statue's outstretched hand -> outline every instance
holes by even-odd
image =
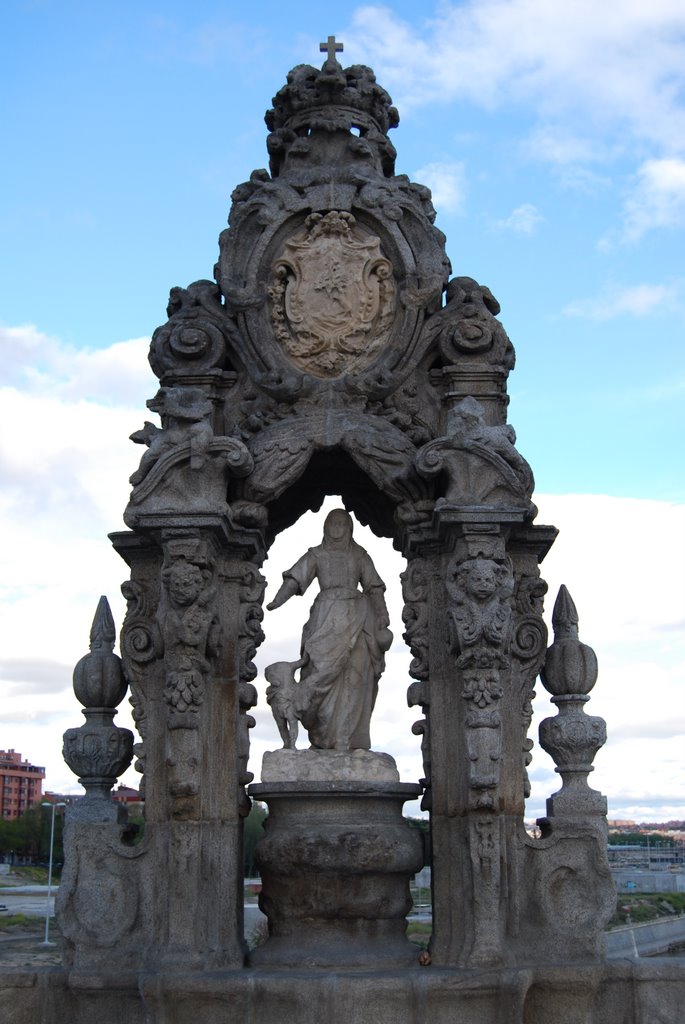
[[[266,605],[267,610],[271,611],[281,606],[291,597],[299,592],[299,588],[297,583],[294,579],[286,577],[284,581],[273,600]]]

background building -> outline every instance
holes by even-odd
[[[45,767],[31,765],[28,761],[23,761],[20,753],[11,749],[6,751],[0,751],[0,814],[4,819],[14,820],[42,799],[42,781],[45,777]]]

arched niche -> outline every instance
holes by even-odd
[[[380,489],[354,461],[347,450],[340,448],[314,451],[301,476],[285,491],[267,505],[269,521],[267,538],[270,546],[281,533],[296,524],[303,515],[309,511],[317,512],[327,500],[328,496],[339,495],[337,507],[344,506],[362,526],[368,526],[375,536],[396,539],[396,529],[394,515],[396,504],[388,494]]]
[[[406,692],[411,680],[409,669],[411,654],[403,638],[403,602],[400,575],[406,568],[406,561],[392,545],[389,537],[375,535],[370,526],[362,523],[358,510],[365,506],[350,500],[355,490],[346,491],[346,498],[336,492],[324,493],[319,486],[323,478],[316,475],[318,459],[311,469],[312,476],[303,482],[309,485],[315,508],[306,511],[274,538],[262,571],[267,581],[265,604],[273,597],[282,581],[282,574],[308,547],[320,544],[325,517],[330,511],[347,503],[354,520],[354,539],[368,551],[386,585],[386,599],[394,641],[386,656],[386,666],[379,684],[379,691],[371,723],[372,749],[390,754],[395,758],[402,781],[415,782],[422,774],[420,742],[411,730],[419,714],[417,709],[407,706]],[[276,659],[293,660],[298,657],[302,628],[318,590],[316,580],[303,596],[294,598],[285,606],[273,612],[265,611],[262,626],[265,638],[255,658],[258,675],[254,681],[258,694],[258,702],[250,711],[256,722],[251,732],[250,771],[259,779],[263,752],[281,747],[281,741],[265,695],[267,684],[263,674],[265,666]],[[417,800],[406,805],[405,813],[411,816],[421,814]],[[297,748],[306,749],[308,745],[306,732],[301,728]],[[370,486],[364,495],[369,501],[374,492]]]

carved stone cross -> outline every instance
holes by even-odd
[[[327,42],[320,43],[320,52],[327,52],[327,60],[336,60],[335,54],[343,51],[343,44],[335,41],[335,36],[328,35]]]

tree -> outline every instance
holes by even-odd
[[[258,873],[254,859],[255,848],[264,833],[263,824],[267,816],[267,811],[264,805],[254,800],[249,814],[244,822],[244,877],[248,878],[253,877]]]
[[[7,854],[13,851],[15,855],[37,862],[48,862],[50,853],[51,811],[35,805],[15,820],[0,819],[0,854]],[[55,830],[53,854],[53,862],[60,865],[63,861],[62,834],[63,828],[63,815],[57,812],[55,822]]]

